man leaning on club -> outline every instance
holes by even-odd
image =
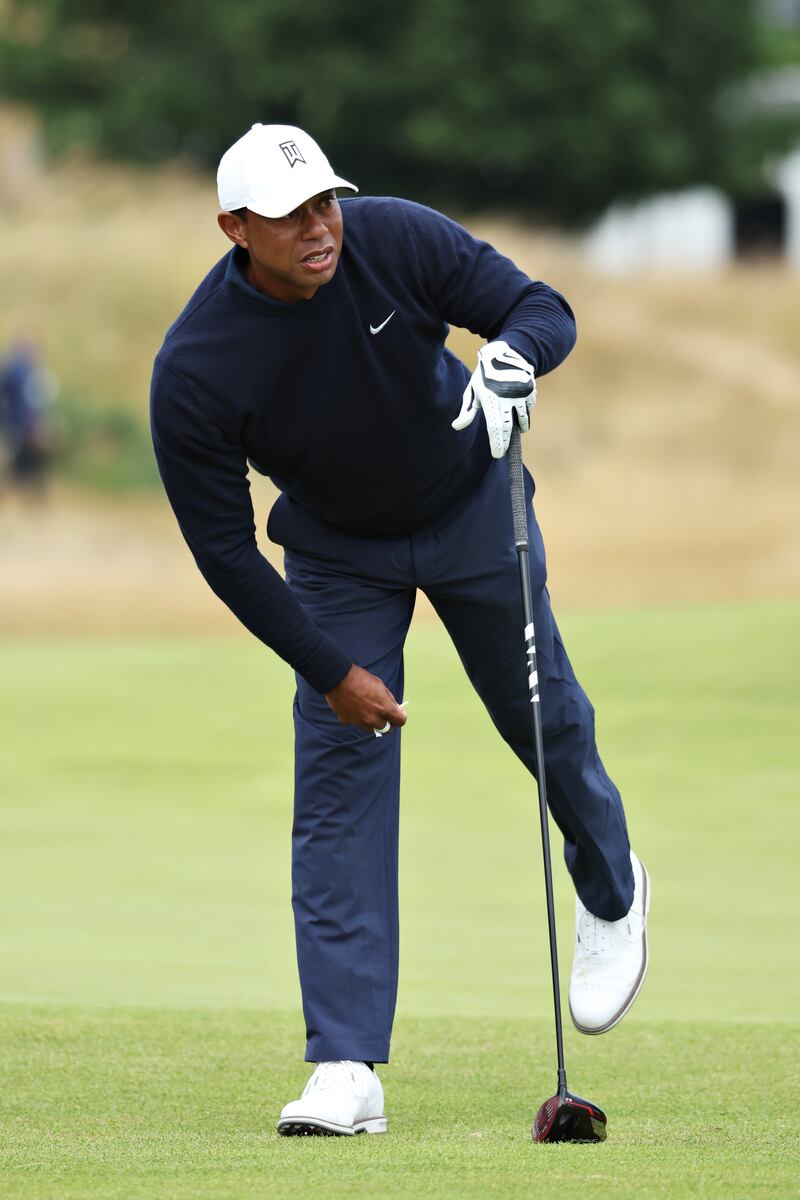
[[[167,333],[156,359],[152,384],[152,432],[161,477],[185,538],[208,585],[252,632],[296,671],[293,907],[309,1061],[318,1064],[300,1098],[285,1105],[277,1127],[285,1134],[350,1134],[385,1131],[383,1091],[373,1064],[388,1061],[398,973],[397,853],[401,728],[405,723],[402,652],[418,587],[429,597],[500,734],[531,772],[534,762],[525,661],[521,659],[519,583],[505,462],[513,419],[527,431],[536,379],[557,367],[575,343],[574,317],[565,299],[446,217],[416,203],[392,198],[336,198],[357,188],[335,175],[319,146],[300,128],[257,124],[225,152],[218,169],[219,225],[233,246],[203,280]],[[571,1019],[584,1034],[602,1033],[618,1023],[639,992],[647,966],[648,876],[630,848],[621,799],[596,750],[593,709],[573,673],[549,604],[542,538],[529,503],[527,516],[548,797],[576,892],[576,947],[569,992]],[[268,536],[285,550],[285,581],[257,549],[247,463],[270,476],[281,493],[269,516]],[[444,346],[450,323],[486,338],[473,373]]]

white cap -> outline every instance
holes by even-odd
[[[306,132],[296,127],[284,125],[265,125],[257,123],[225,152],[220,162],[217,175],[219,204],[225,212],[244,207],[267,218],[284,216],[313,196],[338,187],[358,192],[353,184],[335,175],[327,159],[318,145]]]

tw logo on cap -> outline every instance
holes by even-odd
[[[288,162],[291,168],[298,162],[307,165],[305,160],[295,141],[291,140],[280,143],[280,148],[283,152]]]

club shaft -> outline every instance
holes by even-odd
[[[566,1084],[555,912],[553,889],[543,738],[539,694],[532,593],[530,578],[526,512],[519,429],[514,425],[507,461],[511,493],[525,630],[526,663],[529,682],[529,697],[534,744],[546,898],[555,1023],[559,1093],[566,1092]]]

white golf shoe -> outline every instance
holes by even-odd
[[[319,1063],[307,1084],[300,1099],[291,1102],[283,1108],[277,1127],[280,1134],[287,1136],[317,1135],[322,1136],[348,1136],[366,1132],[372,1134],[386,1132],[386,1119],[383,1114],[384,1099],[382,1087],[376,1073],[360,1061],[340,1060]]]
[[[616,921],[606,921],[591,914],[576,896],[576,945],[569,990],[569,1006],[573,1023],[580,1032],[591,1035],[603,1033],[618,1023],[631,1007],[642,986],[648,966],[647,920],[650,904],[650,881],[647,872],[636,856],[631,852],[635,888],[632,906],[626,916]]]

